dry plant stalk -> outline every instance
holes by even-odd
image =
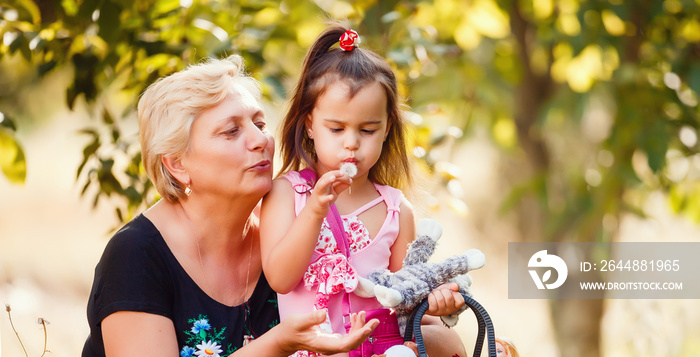
[[[11,327],[15,334],[23,350],[26,357],[29,357],[26,349],[13,323],[11,313],[11,306],[8,304],[6,304],[6,309]],[[45,353],[50,351],[46,348],[47,346],[48,336],[47,329],[46,325],[51,323],[45,319],[40,317],[37,322],[42,325],[44,333],[44,346],[43,351],[40,357],[44,357]]]

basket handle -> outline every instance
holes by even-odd
[[[479,326],[476,344],[474,350],[473,357],[480,357],[485,337],[487,338],[487,344],[489,353],[489,357],[496,357],[495,332],[491,318],[481,304],[472,298],[463,294],[466,305],[474,312]],[[412,339],[412,335],[414,335],[419,352],[419,357],[427,357],[426,351],[421,331],[421,322],[422,318],[427,311],[429,306],[426,298],[412,314],[405,332],[404,340],[408,341]]]

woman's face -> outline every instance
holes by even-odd
[[[265,114],[257,101],[245,87],[235,84],[223,102],[200,113],[193,122],[190,135],[190,146],[182,161],[190,176],[192,191],[199,195],[209,194],[213,197],[225,197],[248,196],[257,201],[270,190],[272,179],[272,163],[274,151],[274,141],[266,128]]]

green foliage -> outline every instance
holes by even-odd
[[[502,168],[510,194],[502,203],[503,212],[522,213],[524,223],[539,227],[525,240],[614,240],[620,215],[626,211],[644,216],[645,197],[654,191],[666,192],[670,208],[700,223],[700,173],[698,93],[700,86],[700,2],[693,0],[488,0],[378,1],[374,0],[314,1],[248,0],[9,0],[0,5],[0,63],[15,63],[19,58],[35,72],[17,80],[30,83],[63,68],[72,69],[71,83],[65,89],[66,106],[76,109],[85,102],[95,121],[79,133],[88,139],[76,177],[96,206],[101,198],[111,198],[120,221],[125,221],[158,197],[143,171],[137,137],[129,132],[136,120],[135,108],[140,93],[153,81],[207,57],[219,57],[235,53],[242,55],[250,72],[263,83],[264,96],[275,105],[281,104],[298,75],[305,50],[322,30],[326,19],[346,19],[362,35],[362,43],[387,58],[395,69],[402,93],[413,111],[407,115],[415,130],[410,146],[427,171],[454,196],[447,204],[459,213],[467,213],[467,205],[460,198],[459,167],[451,163],[451,148],[484,127],[509,163]],[[0,167],[11,182],[23,182],[27,171],[23,152],[14,135],[14,122],[7,116],[14,91],[0,89],[0,111],[6,115],[0,126]]]
[[[12,120],[0,112],[0,168],[9,181],[15,184],[23,184],[26,177],[26,162],[23,150],[14,135],[15,130],[15,126]]]
[[[99,119],[80,133],[89,137],[76,177],[97,204],[101,196],[119,198],[119,220],[126,220],[157,196],[143,173],[136,137],[123,129],[134,125],[137,96],[154,80],[207,57],[239,53],[244,57],[251,73],[263,82],[266,97],[274,103],[281,104],[298,73],[304,52],[329,18],[344,18],[363,35],[363,44],[385,56],[394,66],[405,97],[415,113],[411,117],[417,131],[413,145],[425,166],[451,188],[460,183],[450,165],[432,152],[470,137],[474,127],[487,127],[495,143],[514,158],[524,158],[527,173],[511,180],[513,191],[502,207],[513,210],[526,197],[534,197],[546,218],[544,239],[560,239],[572,235],[584,240],[610,238],[613,232],[602,229],[602,219],[628,211],[641,213],[645,192],[661,189],[669,192],[670,207],[698,221],[700,200],[692,178],[697,177],[698,129],[697,92],[700,88],[699,44],[700,38],[700,4],[687,0],[656,0],[640,2],[586,0],[370,1],[283,2],[279,1],[64,0],[60,2],[17,0],[0,5],[1,60],[19,55],[36,70],[36,79],[67,66],[73,69],[73,77],[65,92],[66,105],[74,109],[79,99],[90,105]],[[14,181],[22,181],[24,158],[11,130],[3,129],[3,172]],[[675,167],[690,167],[682,173]]]
[[[697,222],[699,197],[693,194],[699,171],[697,134],[700,128],[697,103],[698,73],[697,68],[700,6],[695,1],[649,1],[645,2],[599,1],[486,1],[468,2],[444,0],[420,4],[416,18],[437,28],[438,43],[445,48],[444,55],[431,57],[439,69],[438,75],[418,77],[411,89],[414,108],[423,105],[438,105],[443,114],[467,133],[475,124],[491,126],[494,141],[514,157],[526,159],[528,175],[518,175],[510,181],[514,188],[502,208],[511,211],[526,197],[533,197],[543,211],[544,236],[527,239],[560,240],[570,238],[585,240],[610,239],[615,231],[602,222],[625,212],[642,213],[644,201],[637,198],[655,190],[670,192],[674,210],[685,213]],[[672,169],[669,153],[681,153],[673,158],[683,170]],[[686,141],[681,140],[681,132],[686,132]],[[523,166],[513,170],[519,174]]]

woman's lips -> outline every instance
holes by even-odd
[[[250,170],[259,171],[265,171],[270,169],[271,168],[271,164],[270,160],[263,160],[254,165],[249,168]]]

